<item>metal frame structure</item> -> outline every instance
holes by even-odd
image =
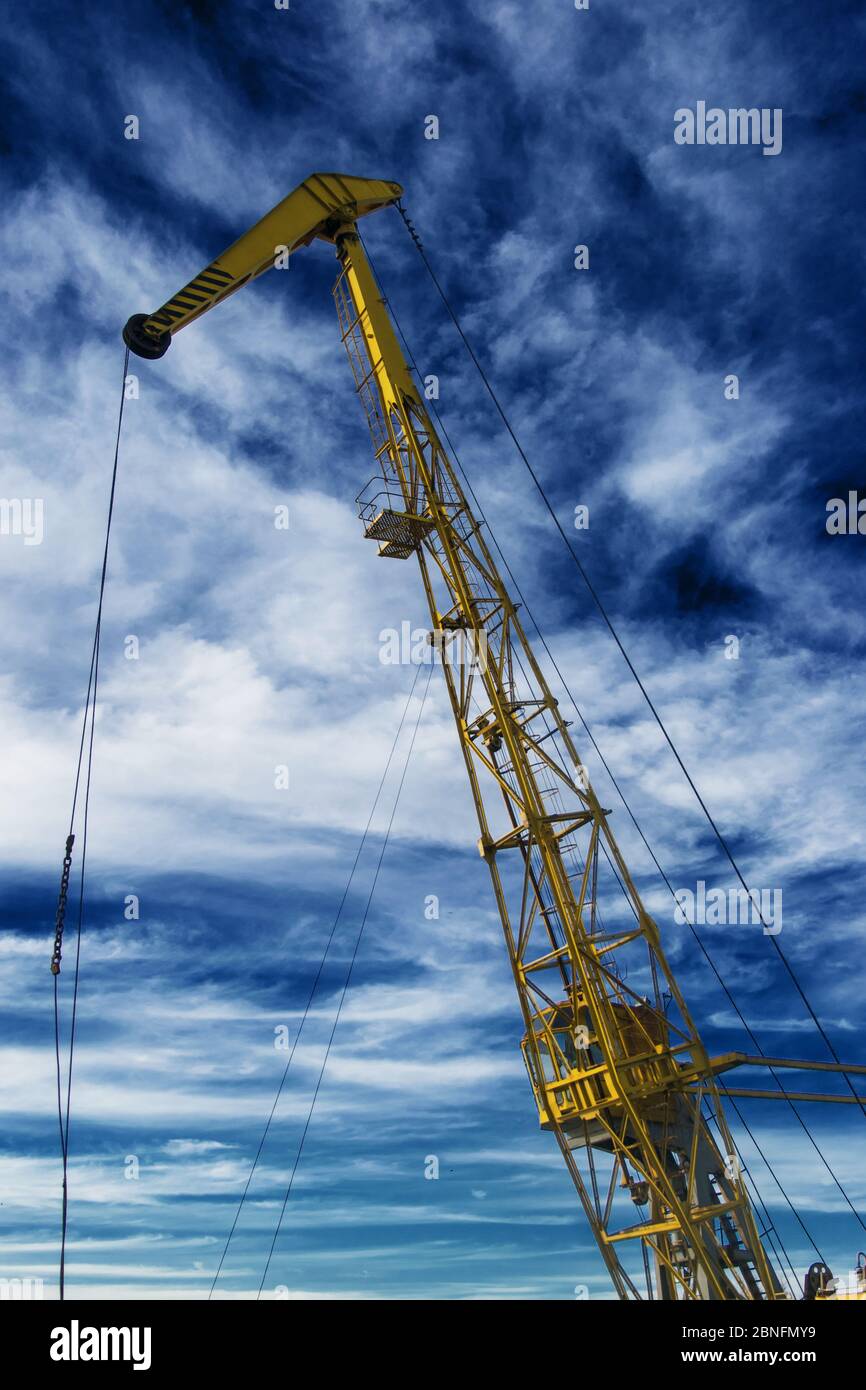
[[[705,1051],[662,950],[657,927],[646,911],[484,537],[409,372],[355,227],[349,223],[334,236],[342,268],[334,291],[342,335],[369,423],[384,492],[401,495],[405,512],[424,534],[414,543],[434,634],[469,633],[459,661],[442,664],[480,829],[479,850],[489,870],[524,1023],[523,1051],[542,1125],[554,1133],[619,1297],[750,1298],[771,1296],[779,1288],[761,1244]],[[625,901],[622,924],[601,927],[600,853]],[[692,1082],[703,1077],[723,1139],[723,1151],[715,1144]],[[629,1241],[642,1246],[644,1293],[620,1253]],[[640,982],[638,990],[626,983],[625,956]],[[382,513],[364,528],[375,538]]]
[[[400,185],[337,175],[314,175],[158,311],[132,317],[123,334],[130,348],[144,357],[160,357],[176,331],[275,262],[276,255],[319,237],[335,245],[340,267],[334,293],[341,334],[370,429],[378,474],[357,501],[364,530],[384,558],[417,559],[431,622],[430,639],[438,649],[479,827],[478,849],[488,868],[523,1019],[523,1053],[541,1125],[554,1135],[618,1296],[627,1300],[759,1300],[785,1297],[759,1233],[715,1076],[735,1065],[768,1065],[767,1059],[734,1054],[710,1060],[664,953],[658,928],[643,902],[527,636],[474,513],[414,383],[356,228],[358,217],[400,199]],[[839,1070],[834,1065],[771,1061],[770,1065]],[[738,1090],[732,1094],[775,1097],[782,1093]]]

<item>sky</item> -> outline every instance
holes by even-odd
[[[106,4],[63,12],[30,6],[3,20],[2,193],[2,497],[40,506],[1,523],[0,812],[0,1278],[34,1278],[56,1297],[60,1193],[50,951],[94,625],[128,315],[155,308],[316,169],[399,181],[426,251],[543,485],[707,803],[753,886],[782,893],[781,944],[839,1055],[864,1065],[864,535],[828,532],[828,503],[864,486],[863,195],[863,12],[842,0],[747,3],[459,0],[442,7],[399,0]],[[520,1054],[520,1018],[441,674],[381,662],[381,633],[426,618],[415,563],[383,565],[363,537],[353,501],[375,468],[331,303],[333,248],[317,242],[181,333],[161,362],[130,361],[104,613],[70,1137],[69,1296],[191,1299],[207,1295],[329,935],[400,723],[402,730],[263,1152],[217,1282],[220,1296],[342,1299],[608,1299],[613,1292],[552,1138],[540,1131]],[[600,618],[395,211],[367,219],[363,236],[422,372],[439,377],[438,409],[491,527],[574,697],[675,888],[734,887],[732,872]],[[761,925],[705,923],[700,934],[766,1054],[826,1060],[828,1054]],[[577,740],[710,1052],[752,1049],[742,1026],[683,925],[570,706]],[[741,1101],[748,1126],[827,1263],[850,1270],[865,1232],[784,1103]],[[849,1104],[800,1107],[845,1193],[866,1220],[863,1114]],[[676,142],[676,112],[698,106],[782,111],[781,148]],[[735,1115],[731,1127],[799,1277],[816,1254]],[[272,1259],[266,1259],[356,945],[358,950]],[[842,1092],[839,1080],[791,1073],[799,1088]],[[59,989],[68,1037],[72,929]]]

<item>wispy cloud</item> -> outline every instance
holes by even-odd
[[[646,11],[470,1],[421,11],[390,0],[349,7],[326,0],[269,16],[238,2],[207,24],[152,4],[79,16],[62,42],[34,10],[6,24],[4,219],[3,495],[43,498],[46,536],[38,547],[0,536],[0,615],[8,646],[0,686],[0,862],[6,906],[0,943],[3,1138],[0,1272],[53,1279],[59,1192],[49,960],[52,917],[87,675],[126,316],[161,301],[315,167],[400,179],[427,247],[566,527],[579,503],[591,507],[579,549],[694,776],[754,883],[784,889],[783,944],[841,1049],[863,1060],[864,776],[858,713],[864,698],[860,538],[827,538],[825,500],[862,482],[862,293],[850,270],[860,259],[850,38],[838,17],[792,6],[782,27],[743,0],[712,16],[660,0]],[[293,1042],[414,673],[379,661],[382,629],[426,622],[413,568],[381,564],[361,537],[351,501],[374,469],[329,302],[334,254],[319,244],[179,335],[165,363],[132,363],[140,392],[127,403],[103,636],[72,1132],[70,1282],[80,1296],[198,1298],[206,1293],[286,1060],[279,1030]],[[576,1284],[607,1298],[610,1286],[550,1137],[539,1132],[519,1053],[521,1025],[445,694],[435,677],[266,1292],[270,1298],[572,1298]],[[396,217],[381,216],[364,233],[422,367],[440,376],[440,407],[489,520],[577,698],[676,888],[731,877],[475,377]],[[396,786],[389,780],[221,1281],[222,1297],[253,1296],[320,1070]],[[769,1051],[824,1055],[761,930],[705,928],[702,935]],[[746,1046],[743,1032],[673,908],[592,753],[589,764],[711,1049]],[[760,1143],[834,1264],[846,1268],[858,1234],[792,1115],[748,1111]],[[785,106],[784,155],[674,147],[673,111],[703,92],[714,101]],[[821,1141],[856,1202],[865,1199],[850,1106],[814,1118]],[[800,1264],[812,1257],[758,1156],[741,1135],[757,1181]],[[573,269],[575,244],[590,246],[590,272]],[[127,113],[139,114],[141,140],[123,140]],[[427,114],[440,115],[440,141],[423,139]],[[723,379],[738,374],[740,399],[724,399]],[[289,507],[289,530],[273,527],[275,506]]]

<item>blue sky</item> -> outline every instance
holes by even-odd
[[[856,4],[590,0],[430,4],[293,0],[289,12],[258,3],[89,5],[72,15],[25,9],[0,34],[10,92],[0,113],[4,319],[2,496],[44,499],[43,543],[0,535],[2,579],[2,1093],[0,1275],[55,1278],[60,1184],[53,1094],[50,935],[92,633],[126,317],[156,307],[314,169],[399,180],[426,247],[566,528],[582,503],[591,520],[574,541],[702,791],[756,886],[784,891],[783,946],[842,1056],[864,1063],[863,537],[826,534],[826,503],[863,484],[863,85],[855,63],[865,24]],[[415,671],[379,662],[380,631],[425,620],[415,567],[381,565],[361,536],[352,501],[374,469],[331,304],[333,250],[319,243],[180,334],[165,361],[133,364],[141,394],[127,405],[105,618],[72,1139],[69,1292],[108,1297],[197,1297],[207,1290],[284,1063],[273,1030],[296,1029]],[[384,865],[267,1286],[297,1297],[571,1298],[576,1284],[605,1299],[610,1287],[551,1139],[538,1131],[519,1053],[519,1017],[441,680],[434,675]],[[395,212],[369,218],[364,235],[420,364],[440,377],[440,410],[494,531],[582,709],[676,887],[732,886],[730,874],[473,372]],[[226,1298],[256,1291],[379,849],[371,840],[219,1286]],[[824,1058],[822,1047],[760,927],[705,927],[704,937],[767,1054]],[[784,1107],[747,1101],[743,1113],[831,1265],[847,1270],[864,1235]],[[593,755],[586,758],[711,1051],[749,1047],[740,1025],[688,937]],[[696,103],[783,109],[783,150],[676,145],[673,113]],[[863,1119],[850,1107],[810,1107],[806,1116],[853,1201],[864,1211]],[[747,1140],[742,1147],[798,1269],[815,1257]],[[274,789],[274,765],[290,767],[289,792]],[[123,919],[126,895],[140,897],[140,920]],[[575,245],[590,247],[590,270],[574,269]],[[140,139],[124,139],[126,115],[139,116]],[[272,526],[278,504],[290,509],[289,531]],[[390,782],[373,828],[388,823]]]

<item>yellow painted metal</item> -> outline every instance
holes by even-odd
[[[332,240],[331,228],[349,218],[354,220],[398,200],[404,191],[398,183],[337,174],[314,173],[141,324],[143,331],[160,341],[166,333],[172,335],[274,265],[275,261],[318,238]]]
[[[866,1075],[866,1065],[771,1057],[735,1052],[729,1052],[711,1060],[712,1071],[716,1074],[741,1066],[749,1066],[776,1069],[846,1073],[854,1075]]]
[[[866,1301],[866,1283],[861,1282],[860,1287],[849,1288],[837,1287],[830,1291],[816,1295],[816,1301]]]
[[[825,1284],[824,1280],[815,1295],[815,1301],[866,1301],[866,1252],[860,1251],[856,1267],[847,1277],[839,1278],[830,1277]]]
[[[313,175],[140,326],[158,344],[274,264],[275,258],[319,237],[335,243],[341,268],[334,291],[342,335],[373,437],[378,493],[359,507],[366,535],[391,559],[416,555],[479,826],[479,850],[488,867],[523,1018],[523,1052],[542,1127],[554,1134],[618,1296],[668,1300],[785,1298],[757,1230],[715,1075],[741,1064],[837,1071],[835,1064],[799,1063],[735,1053],[709,1059],[662,948],[659,930],[643,903],[528,639],[471,507],[416,388],[357,233],[357,218],[400,199],[399,184],[331,174]],[[858,1265],[857,1287],[847,1294],[825,1291],[817,1297],[866,1297],[866,1269]],[[614,888],[626,906],[614,924],[606,922]],[[457,663],[446,656],[455,637],[471,639]],[[708,1100],[715,1121],[715,1138],[703,1110]]]
[[[755,1098],[771,1100],[784,1100],[788,1102],[810,1102],[835,1103],[858,1106],[866,1103],[866,1095],[842,1095],[827,1093],[791,1091],[786,1088],[785,1092],[752,1088],[724,1086],[721,1090],[724,1095],[734,1097]],[[707,1094],[706,1088],[696,1087],[694,1093]]]
[[[773,1058],[731,1052],[709,1060],[710,1069],[715,1076],[741,1066],[766,1068],[774,1072],[778,1069],[785,1069],[866,1075],[866,1065]],[[866,1095],[807,1092],[793,1092],[786,1087],[784,1091],[725,1086],[720,1088],[724,1095],[730,1096],[790,1101],[794,1102],[815,1101],[863,1106],[866,1102]],[[698,1073],[683,1071],[682,1081],[699,1080]],[[705,1093],[705,1088],[695,1086],[696,1093]]]
[[[429,523],[414,545],[434,633],[461,628],[485,658],[459,668],[443,660],[443,669],[479,823],[481,854],[488,865],[524,1021],[524,1054],[542,1125],[555,1135],[619,1297],[675,1299],[758,1299],[782,1296],[759,1235],[706,1053],[663,952],[657,926],[645,908],[532,649],[476,519],[412,378],[359,238],[351,222],[335,233],[341,272],[334,290],[342,334],[369,420],[382,489],[399,500],[400,509]],[[625,925],[601,930],[600,851],[631,914]],[[700,1077],[715,1112],[719,1143],[703,1116],[702,1100],[682,1077]],[[625,967],[636,970],[637,990],[625,981]],[[635,1204],[647,1209],[645,1219],[632,1220]]]

